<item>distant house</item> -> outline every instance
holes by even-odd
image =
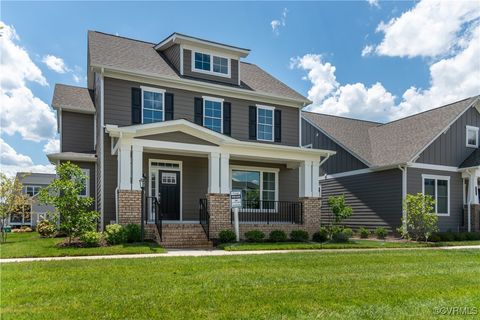
[[[44,218],[48,212],[54,212],[54,207],[41,204],[38,200],[37,197],[40,190],[50,184],[55,177],[55,174],[37,173],[18,172],[16,176],[23,186],[23,192],[29,195],[29,204],[25,209],[25,214],[14,214],[9,217],[9,225],[14,226],[27,226],[34,227],[40,219]]]
[[[480,230],[479,211],[478,180],[480,176],[480,153],[479,148],[480,106],[479,97],[477,96],[385,124],[308,112],[302,113],[302,144],[321,149],[336,150],[336,155],[325,162],[320,169],[320,183],[324,200],[332,195],[345,194],[347,201],[354,209],[354,214],[346,223],[353,227],[367,226],[371,228],[382,226],[394,231],[401,224],[402,210],[402,200],[409,194],[424,193],[432,196],[436,201],[436,210],[440,230]],[[328,208],[323,200],[322,215],[328,215]]]

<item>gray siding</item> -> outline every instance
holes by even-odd
[[[362,174],[320,181],[322,192],[322,224],[331,220],[331,211],[328,206],[328,198],[331,196],[336,196],[344,194],[348,205],[352,207],[353,213],[352,217],[346,220],[344,224],[352,228],[366,227],[372,229],[379,227],[385,227],[394,232],[401,225],[402,209],[402,179],[400,170],[395,169],[389,170]]]
[[[416,162],[440,165],[453,166],[457,167],[476,149],[474,148],[466,147],[466,125],[480,127],[480,114],[473,106],[463,114],[446,132],[442,134],[428,147],[422,153]]]
[[[239,61],[235,59],[231,59],[231,71],[230,78],[226,77],[218,76],[202,73],[192,71],[192,51],[184,48],[184,55],[183,53],[184,62],[183,71],[184,76],[187,76],[206,80],[218,82],[226,83],[234,85],[238,85],[238,71]]]
[[[93,152],[94,148],[94,115],[62,111],[62,136],[61,143],[62,141],[61,150],[63,152]]]
[[[104,137],[104,173],[103,196],[104,218],[104,223],[109,224],[111,220],[116,220],[116,204],[115,200],[116,196],[115,194],[117,186],[118,179],[117,177],[118,173],[117,168],[117,156],[111,155],[111,140],[107,133]]]
[[[177,44],[174,45],[164,51],[163,52],[163,53],[167,58],[169,62],[173,65],[177,72],[180,72],[180,46]]]
[[[97,156],[98,165],[96,167],[96,199],[95,203],[96,205],[96,209],[101,212],[102,206],[102,184],[101,163],[103,162],[102,155],[101,143],[103,140],[103,131],[101,122],[101,118],[102,117],[98,116],[95,118],[96,122],[95,124],[96,128],[96,141],[95,148]],[[101,86],[100,77],[96,72],[94,75],[94,102],[96,110],[100,110],[101,106]]]
[[[140,87],[140,83],[133,82],[109,78],[105,78],[105,109],[104,114],[105,120],[105,124],[114,124],[122,126],[131,125],[131,87]],[[255,105],[257,102],[218,96],[231,104],[231,136],[236,139],[245,141],[249,141],[248,128],[248,114],[250,105]],[[274,106],[282,112],[282,145],[298,146],[299,142],[299,109],[285,106]],[[174,119],[185,119],[194,123],[194,98],[203,96],[201,93],[163,87],[166,91],[174,94]]]
[[[216,145],[212,143],[202,139],[180,132],[176,131],[178,132],[173,132],[158,134],[151,135],[138,137],[138,139],[156,140],[161,141],[165,141],[181,143],[196,144],[215,146]]]
[[[462,224],[463,210],[463,180],[460,173],[431,170],[408,168],[407,175],[407,194],[413,194],[422,193],[422,185],[423,183],[422,174],[436,175],[441,176],[450,176],[450,216],[438,216],[438,225],[441,231],[446,231],[450,230],[454,231],[458,231]]]
[[[304,119],[302,119],[302,145],[307,145],[312,144],[312,147],[316,149],[323,149],[336,151],[337,153],[325,162],[320,169],[320,175],[329,174],[333,174],[366,168],[368,167],[366,165],[319,130]]]

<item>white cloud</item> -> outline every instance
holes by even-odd
[[[49,139],[47,143],[45,144],[43,148],[43,152],[46,154],[56,153],[60,151],[60,143],[59,139]]]
[[[17,153],[13,148],[2,139],[0,137],[0,150],[1,154],[0,165],[1,172],[9,176],[14,176],[18,172],[32,172],[55,173],[55,168],[52,164],[44,165],[35,165],[32,160],[29,156]]]
[[[374,46],[372,45],[366,45],[363,49],[361,55],[363,57],[370,55],[373,51],[374,50]]]
[[[58,73],[64,74],[65,73],[70,71],[70,70],[65,63],[63,59],[52,55],[47,55],[43,57],[42,62],[50,69]]]
[[[391,19],[388,23],[381,22],[376,31],[384,33],[384,37],[382,41],[376,48],[376,53],[380,55],[406,57],[424,56],[425,57],[434,57],[447,54],[457,49],[461,32],[467,24],[479,19],[480,15],[480,7],[477,1],[459,1],[423,0],[410,10],[404,13],[399,17]]]
[[[375,7],[380,8],[379,1],[380,0],[367,0],[367,1],[370,6],[374,6]]]
[[[279,31],[280,27],[282,27],[286,26],[286,21],[288,10],[287,8],[284,8],[281,15],[280,19],[275,19],[270,22],[271,27],[274,34],[279,35]]]

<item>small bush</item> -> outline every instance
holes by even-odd
[[[429,241],[434,242],[438,242],[442,241],[441,238],[441,237],[438,233],[434,233],[430,236]]]
[[[265,236],[265,235],[262,231],[258,230],[251,230],[244,233],[245,237],[248,242],[261,242],[264,240]]]
[[[290,239],[295,242],[307,242],[309,239],[309,235],[307,231],[301,230],[293,230],[290,234]]]
[[[348,236],[345,232],[341,231],[342,232],[336,232],[332,234],[332,242],[339,243],[345,243],[349,241],[349,237]]]
[[[106,240],[108,244],[112,245],[124,243],[127,241],[127,233],[124,227],[118,224],[111,224],[106,226],[105,237]]]
[[[353,230],[350,228],[344,228],[343,230],[343,234],[344,232],[346,236],[347,235],[348,238],[351,238],[353,235]]]
[[[89,231],[80,236],[80,240],[85,243],[86,246],[89,247],[96,247],[100,245],[100,242],[102,238],[102,234],[98,232],[93,231]]]
[[[274,230],[270,232],[269,236],[269,240],[270,240],[273,242],[283,242],[287,240],[287,235],[284,231],[280,230]]]
[[[442,233],[441,234],[442,241],[455,241],[456,238],[454,233],[450,231]]]
[[[37,224],[37,230],[41,237],[50,237],[54,235],[56,231],[56,227],[55,224],[50,221],[46,219],[42,220]]]
[[[219,242],[222,243],[229,243],[234,242],[236,241],[236,237],[235,233],[231,230],[226,229],[219,232]]]
[[[470,241],[475,240],[480,240],[480,232],[467,232],[466,235],[466,240]]]
[[[463,241],[467,240],[467,233],[465,232],[459,232],[461,233],[456,233],[455,240],[458,241]]]
[[[321,227],[319,231],[314,233],[312,237],[312,240],[316,242],[326,242],[328,239],[328,231],[325,227]]]
[[[468,232],[456,233],[449,231],[445,232],[439,232],[432,234],[432,235],[429,239],[430,241],[435,242],[444,242],[461,241],[465,241],[480,240],[480,232]]]
[[[375,234],[378,240],[379,239],[385,239],[387,235],[387,230],[383,227],[377,227],[375,230]]]
[[[141,229],[140,225],[136,224],[129,224],[125,226],[125,231],[127,235],[127,241],[128,243],[139,242],[141,241]]]
[[[365,239],[367,239],[369,237],[370,233],[371,232],[367,229],[363,227],[362,226],[359,230],[360,238]]]

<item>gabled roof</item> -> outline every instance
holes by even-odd
[[[136,73],[139,75],[158,75],[158,77],[174,80],[179,80],[192,81],[191,77],[187,79],[177,73],[164,56],[155,50],[156,44],[112,35],[94,31],[88,31],[88,53],[90,66],[97,67],[111,68],[113,70]],[[240,69],[241,85],[235,87],[239,90],[248,93],[255,93],[271,95],[277,97],[297,100],[301,103],[309,103],[308,99],[301,95],[254,64],[239,62]],[[232,85],[221,84],[226,87],[232,87]],[[209,81],[198,80],[198,82],[207,82]]]
[[[472,152],[470,156],[465,159],[465,161],[458,167],[463,169],[466,168],[470,168],[480,166],[480,149],[478,148],[473,152]]]
[[[384,124],[365,121],[309,112],[303,112],[303,117],[341,146],[371,167],[382,167],[402,164],[410,162],[428,146],[471,106],[477,101],[479,96],[475,96],[450,104],[401,119]]]
[[[93,101],[93,94],[89,89],[85,88],[61,84],[56,84],[55,87],[52,102],[52,106],[56,109],[60,109],[68,111],[78,112],[85,113],[95,113],[95,107]]]

